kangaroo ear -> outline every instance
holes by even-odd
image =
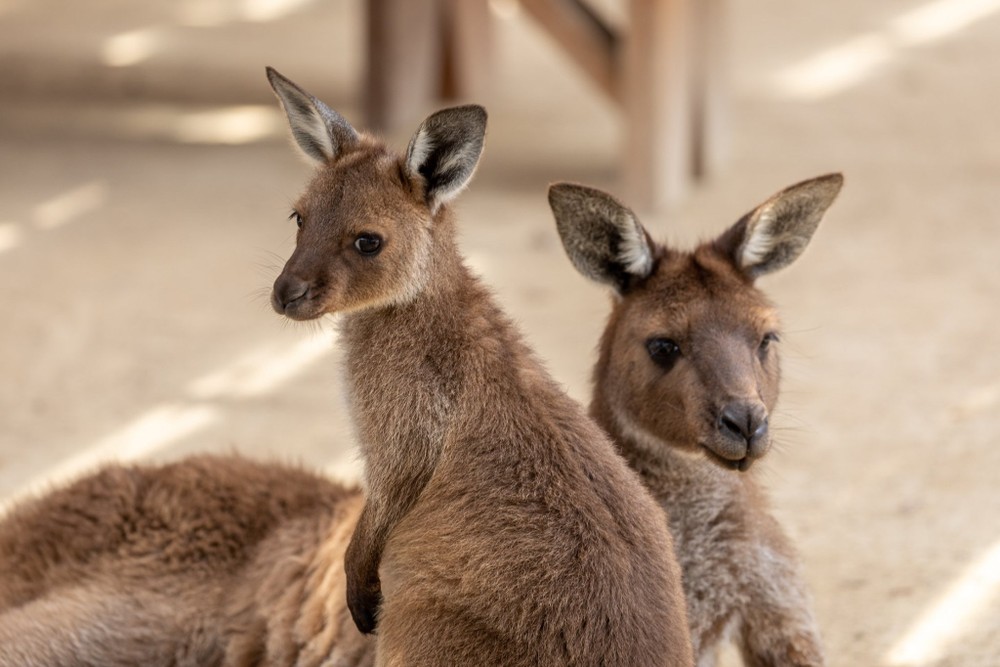
[[[358,134],[340,114],[328,107],[322,102],[309,94],[271,67],[267,67],[266,71],[268,79],[287,116],[294,141],[307,159],[317,164],[324,164],[334,159],[358,141]]]
[[[717,248],[732,259],[734,263],[752,279],[782,268],[793,262],[805,249],[827,209],[836,198],[843,184],[843,175],[835,173],[804,181],[780,191],[745,216],[722,235],[714,244]]]
[[[568,183],[557,183],[549,187],[548,198],[564,248],[571,261],[580,273],[595,281],[612,285],[622,294],[636,281],[646,278],[652,271],[654,262],[652,242],[632,211],[605,192],[585,186]]]
[[[407,169],[412,176],[421,178],[425,184],[425,196],[432,213],[436,213],[440,206],[452,200],[470,181],[478,163],[484,144],[487,119],[486,109],[477,105],[467,105],[441,110],[431,115],[423,122],[409,143],[406,155]]]

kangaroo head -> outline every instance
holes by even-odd
[[[679,251],[654,242],[631,211],[606,193],[579,185],[557,184],[550,188],[549,199],[566,252],[576,268],[586,277],[611,286],[618,297],[602,338],[595,374],[595,409],[635,443],[653,450],[666,445],[705,450],[709,457],[727,468],[745,470],[768,451],[771,440],[768,420],[777,400],[780,374],[778,353],[779,323],[775,308],[755,285],[755,278],[787,266],[801,254],[842,185],[842,175],[830,174],[786,188],[747,214],[715,240],[701,245],[692,252]]]
[[[473,175],[485,140],[486,112],[481,106],[469,105],[442,110],[425,119],[413,137],[403,157],[372,136],[358,133],[342,116],[271,68],[267,68],[267,77],[287,116],[296,146],[318,169],[294,207],[292,218],[298,225],[296,248],[273,286],[272,305],[277,312],[295,320],[313,319],[326,314],[408,302],[420,293],[427,280],[436,231],[444,206],[464,188]]]

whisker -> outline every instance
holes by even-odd
[[[812,333],[822,331],[825,327],[818,325],[814,326],[801,328],[787,329],[783,329],[781,333],[792,335],[807,333]]]
[[[252,263],[258,273],[267,275],[270,279],[280,274],[286,260],[280,255],[272,251],[259,249],[257,258]]]
[[[267,287],[261,287],[255,288],[245,293],[245,297],[248,301],[269,306],[270,302],[270,295],[271,289]]]

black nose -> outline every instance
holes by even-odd
[[[719,416],[718,428],[723,434],[744,442],[749,446],[758,442],[767,434],[768,426],[767,414],[763,406],[743,402],[731,403],[724,407]]]
[[[281,274],[275,282],[272,294],[272,305],[279,314],[284,314],[287,308],[305,297],[309,290],[309,283],[293,276]]]

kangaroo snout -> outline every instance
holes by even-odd
[[[733,401],[723,406],[719,412],[716,423],[720,439],[710,448],[723,463],[740,470],[746,470],[754,460],[761,457],[766,451],[769,445],[768,413],[764,405],[757,403],[741,401]]]
[[[729,437],[745,442],[749,445],[766,435],[768,426],[767,414],[763,406],[746,403],[730,403],[723,408],[719,416],[719,430]]]
[[[272,306],[277,313],[293,318],[295,317],[297,307],[303,304],[307,299],[310,288],[309,282],[283,272],[276,280],[274,284],[271,299]]]

